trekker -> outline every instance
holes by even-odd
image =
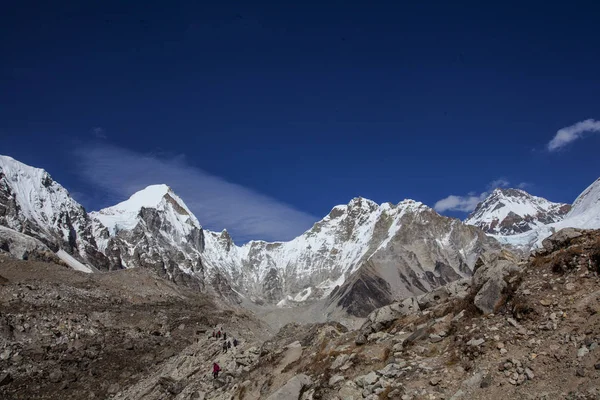
[[[223,339],[226,340],[227,340],[227,335],[224,331],[223,335]]]
[[[214,339],[216,336],[216,334],[214,330],[213,329],[212,336]]]
[[[233,341],[233,346],[236,347],[237,347],[238,343],[237,339],[235,337]]]
[[[228,342],[223,342],[223,353],[227,353],[228,348],[227,343]]]
[[[221,333],[220,329],[217,333],[217,338],[220,338],[221,337]]]
[[[213,377],[215,380],[218,376],[218,372],[219,373],[221,369],[219,365],[215,362],[214,364],[213,362]]]
[[[227,345],[228,349],[232,348],[231,347],[231,342],[229,341],[228,340]]]

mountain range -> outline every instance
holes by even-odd
[[[340,310],[355,316],[365,316],[372,310],[400,298],[425,293],[445,284],[472,275],[477,259],[486,253],[498,251],[502,244],[529,250],[560,226],[600,228],[600,179],[591,185],[571,206],[552,202],[515,189],[497,189],[464,221],[440,215],[424,204],[412,200],[380,204],[360,197],[333,208],[330,213],[303,234],[288,242],[251,241],[241,246],[235,244],[227,231],[215,232],[204,229],[185,203],[166,185],[152,185],[114,206],[89,213],[58,183],[44,170],[25,165],[9,157],[0,156],[0,225],[38,240],[52,250],[66,263],[76,269],[105,271],[133,268],[150,268],[168,280],[207,291],[236,304],[245,302],[264,307],[287,307],[318,302],[323,311]]]

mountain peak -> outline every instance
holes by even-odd
[[[496,194],[500,194],[506,196],[514,197],[525,196],[532,196],[532,195],[525,191],[521,189],[511,188],[497,188],[491,193]]]
[[[168,210],[181,217],[176,219],[186,220],[189,219],[191,223],[199,228],[200,224],[194,215],[185,204],[182,199],[178,197],[168,185],[164,184],[154,184],[147,187],[133,194],[129,199],[110,207],[90,213],[96,218],[114,234],[117,229],[132,229],[138,224],[138,216],[143,208],[160,210],[164,211]]]
[[[476,208],[466,219],[465,223],[479,227],[489,234],[512,235],[528,231],[537,226],[544,225],[562,220],[570,208],[568,204],[554,203],[540,197],[534,196],[521,189],[505,188],[496,188],[488,197],[478,204]]]

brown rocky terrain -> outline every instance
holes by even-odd
[[[216,306],[206,297],[189,292],[143,270],[121,271],[99,275],[83,275],[52,264],[8,261],[0,262],[0,275],[7,279],[1,288],[2,324],[0,395],[4,398],[105,398],[128,399],[414,399],[600,399],[600,274],[600,232],[566,229],[545,240],[543,248],[524,261],[506,250],[487,255],[477,262],[473,278],[457,281],[424,295],[407,298],[369,313],[360,330],[349,330],[338,323],[288,324],[271,337],[248,313]],[[222,324],[241,344],[223,354],[221,341],[210,336],[213,325]],[[224,369],[216,380],[210,373],[214,360]]]
[[[66,266],[44,262],[16,260],[5,255],[0,256],[0,399],[66,399],[109,398],[153,371],[191,344],[208,335],[216,324],[233,324],[249,339],[262,337],[267,329],[248,313],[216,303],[207,296],[174,284],[145,269],[136,269],[99,274],[87,274],[74,271]]]

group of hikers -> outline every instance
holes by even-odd
[[[223,327],[217,331],[213,331],[212,337],[218,339],[223,338],[223,346],[222,344],[223,353],[227,353],[228,349],[232,348],[232,342],[227,340],[227,333],[223,331]],[[213,362],[213,376],[216,380],[221,369],[217,362]],[[233,340],[233,347],[237,347],[239,343],[235,337]]]

